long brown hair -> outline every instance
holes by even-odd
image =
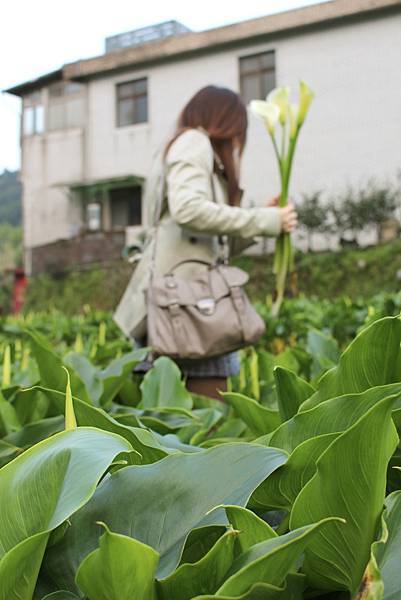
[[[248,121],[246,108],[239,95],[230,89],[209,85],[198,91],[185,106],[179,117],[175,133],[167,145],[165,155],[174,141],[187,129],[201,127],[207,131],[212,145],[224,168],[223,173],[227,180],[228,186],[229,203],[233,205],[239,204],[240,198],[240,188],[234,162],[234,140],[238,138],[241,155],[245,145]]]

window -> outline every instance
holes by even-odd
[[[240,70],[240,88],[243,101],[247,104],[254,99],[265,99],[269,92],[273,90],[276,86],[275,79],[275,51],[271,51],[245,57],[241,57],[239,62]]]
[[[24,98],[23,125],[23,134],[26,136],[43,133],[44,129],[44,108],[42,102],[42,95],[40,90],[29,95]]]
[[[87,229],[90,231],[97,231],[101,230],[102,226],[102,204],[99,202],[91,202],[86,205],[86,219]]]
[[[113,189],[109,191],[109,195],[111,215],[111,225],[113,229],[124,228],[128,226],[141,225],[142,223],[141,196],[141,187],[137,186],[131,186],[127,187]]]
[[[117,125],[121,127],[133,124],[147,122],[148,118],[148,102],[147,79],[143,78],[134,81],[122,83],[117,85]]]
[[[65,82],[58,82],[49,86],[48,126],[50,130],[68,129],[83,126],[85,117],[85,93],[86,89],[85,85],[76,82],[69,81]]]

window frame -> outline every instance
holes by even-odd
[[[149,121],[149,79],[146,75],[138,78],[117,82],[115,85],[115,124],[118,129],[126,127],[129,127],[141,125],[146,125]],[[134,101],[134,115],[135,113],[135,99],[146,97],[146,119],[142,121],[134,121],[131,123],[121,124],[120,106],[120,101],[130,99]],[[145,82],[145,92],[135,93],[125,97],[120,97],[120,90],[122,86],[139,83]]]
[[[37,90],[25,96],[23,100],[22,121],[22,137],[30,137],[44,134],[46,130],[46,113],[43,98],[42,90]],[[28,109],[32,110],[32,116],[33,122],[32,132],[28,133],[25,130],[25,122],[27,111]],[[42,128],[38,129],[37,125],[39,120],[42,124]],[[38,119],[38,111],[41,110],[41,119]]]
[[[245,77],[256,75],[258,76],[259,90],[259,97],[253,99],[260,99],[264,100],[266,96],[262,91],[262,76],[268,73],[273,73],[274,79],[274,85],[272,89],[276,86],[276,50],[269,48],[271,49],[256,52],[251,54],[238,56],[239,89],[241,97],[244,101],[248,102],[244,97],[244,90],[243,81]],[[243,61],[248,59],[258,59],[259,64],[257,69],[246,71],[244,72],[241,66]],[[272,55],[273,59],[273,67],[263,67],[262,62],[263,56]]]
[[[66,81],[57,82],[48,86],[48,104],[46,130],[50,132],[65,131],[73,129],[81,129],[85,126],[86,110],[85,104],[87,95],[87,85],[73,81],[68,80]],[[68,122],[68,102],[81,99],[83,103],[82,123],[79,125],[70,125]],[[63,122],[61,127],[50,127],[50,119],[51,107],[58,106],[62,108]],[[60,90],[58,94],[52,93],[52,90],[56,90]],[[72,86],[72,90],[68,90],[69,86]],[[77,88],[74,90],[74,85]]]

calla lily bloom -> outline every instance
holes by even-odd
[[[280,112],[280,116],[279,118],[281,125],[285,125],[288,115],[289,108],[289,104],[290,86],[285,86],[274,89],[267,97],[266,101],[274,104],[279,107]]]
[[[253,113],[264,121],[265,124],[270,135],[274,135],[275,127],[279,119],[280,115],[280,111],[279,107],[275,104],[266,101],[260,100],[252,100],[250,103],[250,108]]]
[[[300,82],[300,97],[298,119],[298,123],[300,127],[305,119],[311,103],[315,95],[313,91],[309,87],[302,79]]]
[[[251,101],[250,105],[251,111],[264,120],[271,137],[278,164],[281,183],[281,192],[279,202],[279,207],[286,206],[288,199],[290,178],[295,151],[300,130],[315,94],[304,81],[300,81],[299,96],[299,105],[289,103],[290,88],[286,86],[274,89],[267,97],[266,101],[256,100]],[[272,307],[272,315],[277,317],[284,297],[287,274],[293,269],[293,253],[290,234],[283,232],[277,238],[273,270],[276,275],[276,298]],[[276,138],[275,127],[279,119],[282,126],[279,139],[280,144]]]

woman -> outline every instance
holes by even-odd
[[[147,221],[153,228],[140,262],[116,312],[115,319],[122,329],[129,335],[146,340],[144,327],[146,323],[146,292],[150,274],[150,266],[154,263],[154,275],[164,275],[178,263],[189,259],[214,262],[228,249],[231,256],[254,243],[256,236],[277,236],[282,231],[291,232],[297,224],[297,217],[293,204],[279,209],[276,197],[264,207],[244,208],[240,206],[242,191],[239,186],[240,162],[245,145],[247,128],[247,110],[238,94],[228,89],[208,85],[196,93],[184,108],[179,118],[177,128],[164,153],[164,167],[166,194],[160,220],[156,224],[157,202],[161,192],[158,185],[164,180],[160,173],[148,183],[145,204],[148,212]],[[239,360],[236,352],[208,359],[177,361],[187,380],[187,386],[192,392],[219,399],[219,391],[227,390],[227,378],[239,372]],[[180,276],[192,277],[201,266],[197,263],[188,263],[180,267]]]

